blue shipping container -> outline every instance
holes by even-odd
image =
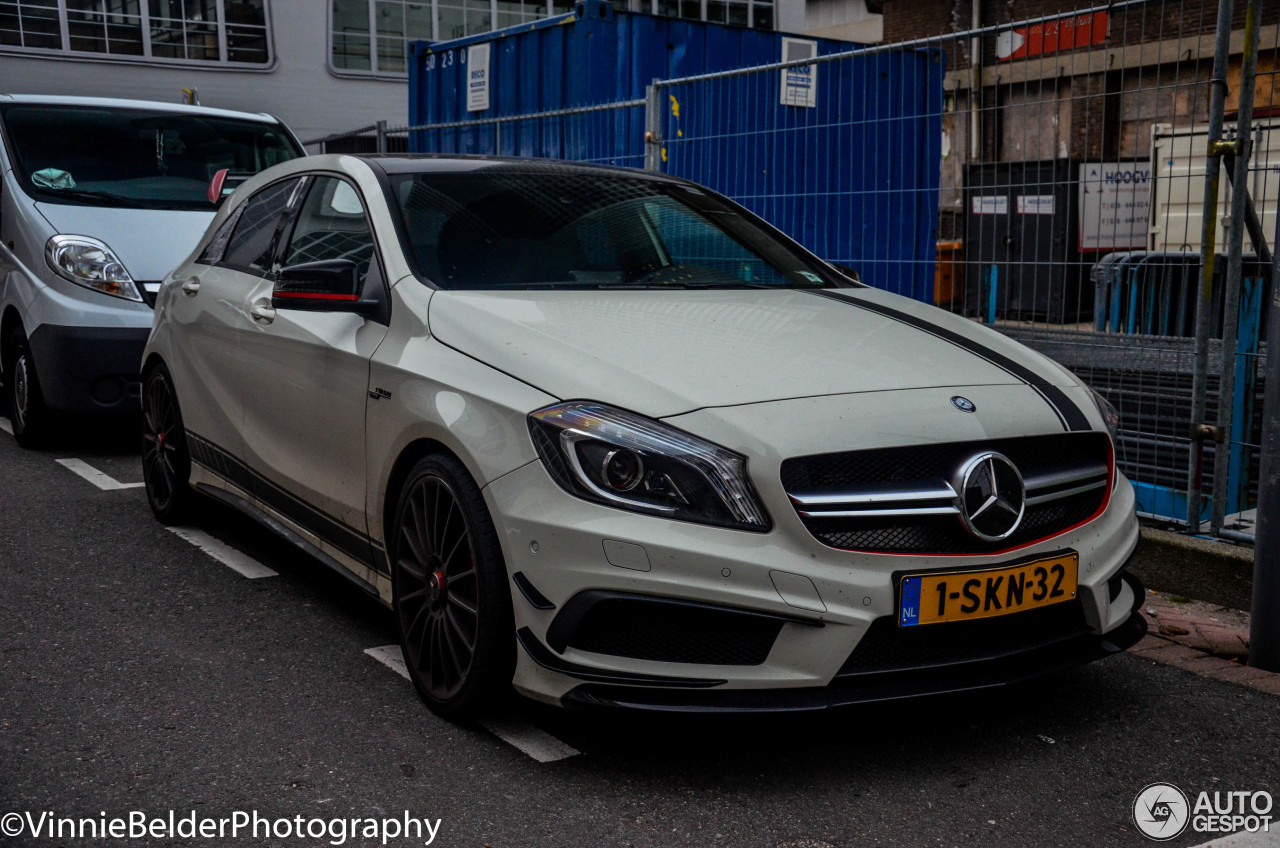
[[[663,86],[662,171],[698,181],[744,204],[825,259],[856,267],[869,284],[931,302],[941,156],[942,84],[945,68],[941,50],[877,52],[818,65],[811,106],[782,105],[783,73],[778,70]],[[454,41],[411,45],[409,117],[413,126],[449,124],[641,100],[649,83],[779,62],[785,34],[615,10],[603,0],[582,0],[571,14]],[[411,151],[489,154],[567,159],[644,167],[645,108],[635,105],[610,110],[412,132],[409,141]],[[469,87],[468,56],[488,48],[489,60],[482,85]],[[809,38],[817,43],[818,56],[855,50],[859,44]]]

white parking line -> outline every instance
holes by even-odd
[[[8,418],[0,416],[0,429],[11,436],[13,435],[12,425]]]
[[[541,763],[553,762],[575,756],[580,752],[553,736],[538,728],[517,719],[490,719],[479,722],[492,733]]]
[[[56,459],[57,463],[70,470],[102,490],[107,491],[140,488],[146,485],[142,482],[132,483],[122,483],[90,465],[82,460],[76,458]]]
[[[552,762],[578,755],[580,752],[557,738],[519,719],[489,719],[479,722],[487,730],[540,763]],[[408,680],[409,675],[403,659],[403,654],[398,644],[367,649],[364,652]]]
[[[277,572],[265,566],[243,553],[229,546],[201,530],[190,527],[167,527],[171,532],[199,548],[211,557],[247,578],[254,579],[277,576]]]
[[[411,680],[405,665],[401,648],[397,644],[366,649],[364,652],[394,671],[406,680]]]

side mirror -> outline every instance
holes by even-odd
[[[361,301],[359,271],[356,263],[348,259],[335,259],[297,264],[282,269],[272,295],[272,304],[274,308],[321,312],[351,312],[367,316],[375,314],[382,308],[378,301]]]
[[[832,267],[838,271],[841,275],[858,283],[862,282],[859,272],[850,266],[838,263],[827,263]]]
[[[215,206],[220,206],[223,198],[222,190],[227,176],[229,172],[228,169],[221,169],[214,174],[210,181],[207,191],[207,195],[209,202]]]
[[[253,175],[246,173],[233,173],[228,169],[221,169],[214,174],[207,189],[207,197],[210,203],[219,208],[222,203],[237,187]]]

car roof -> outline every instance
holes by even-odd
[[[266,113],[253,113],[210,107],[131,99],[75,96],[20,94],[0,94],[0,105],[12,103],[58,106],[89,106],[103,108],[136,109],[230,118],[278,124],[278,119]]]
[[[390,175],[425,173],[455,173],[497,169],[506,172],[561,174],[591,174],[648,178],[666,182],[686,183],[688,181],[668,175],[625,167],[551,159],[479,155],[426,153],[422,154],[341,154],[364,161]]]

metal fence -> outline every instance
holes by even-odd
[[[1120,409],[1117,464],[1135,484],[1141,514],[1228,538],[1250,540],[1257,485],[1265,306],[1270,302],[1272,236],[1280,187],[1280,101],[1272,87],[1280,51],[1280,0],[1127,0],[1018,21],[983,21],[970,30],[818,55],[816,48],[797,60],[653,82],[643,99],[394,129],[379,125],[315,142],[323,151],[434,151],[547,157],[643,167],[694,179],[746,205],[827,260],[857,269],[865,281],[986,323],[1063,363]]]

